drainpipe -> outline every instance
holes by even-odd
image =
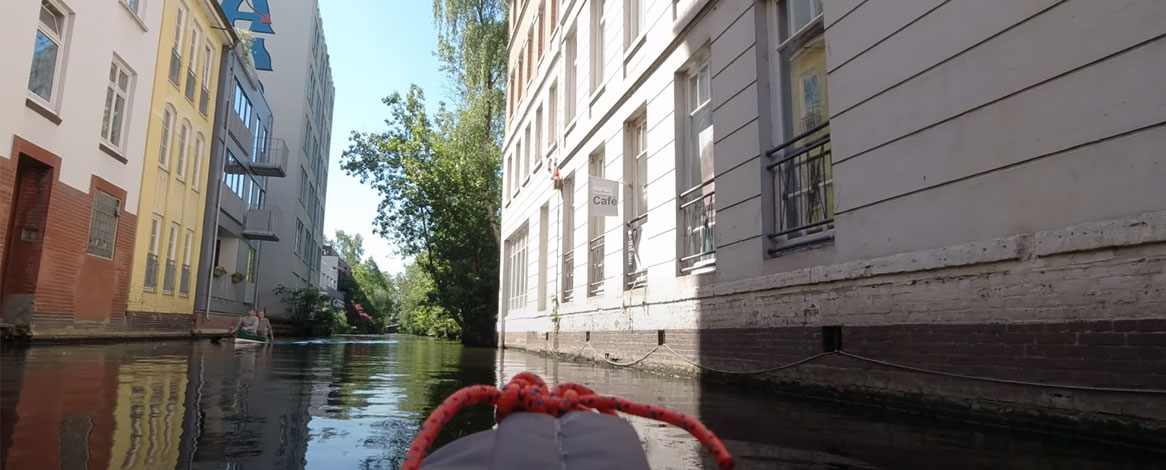
[[[216,181],[220,184],[214,185],[215,209],[215,213],[212,239],[210,241],[212,245],[209,251],[211,255],[211,259],[208,263],[208,278],[207,293],[205,297],[204,312],[204,320],[209,320],[210,306],[211,297],[214,286],[214,270],[215,268],[213,260],[216,251],[215,244],[218,237],[219,224],[221,208],[221,196],[222,178],[225,173],[225,167],[226,159],[225,156],[221,159],[219,176]],[[227,143],[223,142],[224,149]]]

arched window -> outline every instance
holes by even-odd
[[[178,155],[176,164],[177,166],[176,173],[179,180],[185,179],[188,147],[191,126],[189,121],[184,118],[178,136]]]
[[[159,155],[159,165],[164,169],[169,170],[169,152],[172,133],[172,127],[176,114],[172,105],[167,104],[164,110],[162,120],[161,139]]]

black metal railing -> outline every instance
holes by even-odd
[[[169,79],[174,85],[178,85],[180,83],[181,75],[181,57],[176,48],[172,48],[169,66]]]
[[[630,289],[641,287],[646,284],[647,276],[647,267],[643,262],[640,247],[643,231],[643,226],[647,219],[646,214],[633,219],[626,224],[625,274],[625,288]]]
[[[686,191],[680,195],[680,208],[683,226],[680,262],[680,270],[685,273],[698,272],[715,268],[716,254],[716,239],[715,234],[716,216],[714,179],[709,179],[700,185]]]
[[[190,265],[185,264],[182,265],[180,274],[179,291],[182,294],[188,294],[190,291],[190,286],[191,276]]]
[[[153,290],[157,287],[158,263],[158,259],[157,254],[149,253],[146,258],[146,262],[144,286],[146,289]]]
[[[196,75],[193,68],[193,60],[191,65],[188,69],[186,80],[185,89],[185,95],[188,100],[192,102],[194,101],[196,86]]]
[[[201,90],[199,102],[199,109],[200,113],[204,116],[208,116],[209,98],[209,91],[205,83]]]
[[[574,283],[574,251],[572,250],[565,253],[562,258],[562,271],[561,302],[568,302],[573,299]]]
[[[605,235],[602,234],[590,240],[588,244],[588,296],[595,296],[604,293],[604,258],[605,252],[604,248],[605,240]]]
[[[828,122],[824,122],[772,149],[766,154],[771,160],[768,167],[772,174],[775,203],[774,231],[767,236],[779,244],[797,242],[809,236],[828,232],[833,228],[834,212],[831,142]]]
[[[163,274],[163,284],[162,288],[163,292],[168,293],[173,292],[175,281],[175,264],[174,260],[168,259],[165,264],[165,268]]]

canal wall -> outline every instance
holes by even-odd
[[[591,299],[584,305],[564,304],[555,311],[510,315],[504,319],[504,347],[561,354],[679,372],[742,372],[790,364],[825,352],[844,351],[818,357],[804,364],[769,373],[744,375],[750,380],[792,386],[841,399],[913,401],[947,409],[1018,416],[1072,425],[1166,430],[1166,213],[1157,213],[948,247],[805,269],[754,279],[671,292],[625,292],[621,298]]]

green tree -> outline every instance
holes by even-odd
[[[405,256],[415,256],[415,263],[432,284],[429,306],[441,309],[426,312],[448,320],[444,325],[452,325],[466,344],[493,345],[497,304],[500,233],[499,203],[501,198],[500,151],[503,126],[505,59],[507,37],[506,4],[503,0],[434,0],[434,11],[438,32],[438,56],[452,87],[453,108],[440,104],[432,117],[426,108],[424,91],[414,84],[405,95],[395,92],[382,101],[388,108],[387,131],[372,133],[352,132],[350,148],[343,153],[343,168],[381,193],[380,214],[374,222],[377,234],[391,239]]]

